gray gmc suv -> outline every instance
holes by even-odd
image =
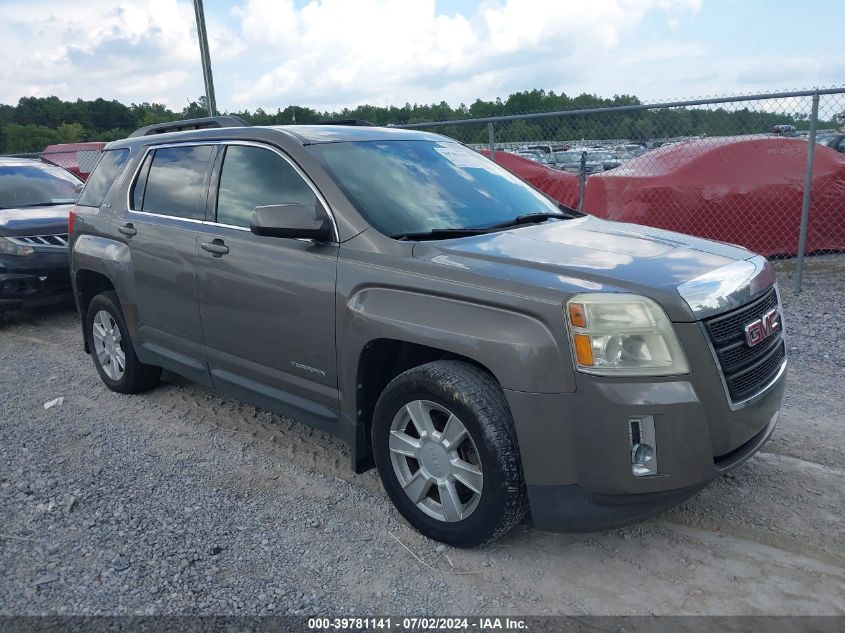
[[[71,276],[83,326],[84,343],[104,384],[115,392],[137,393],[155,386],[163,369],[341,438],[350,446],[355,471],[377,467],[386,490],[399,512],[425,535],[458,546],[473,546],[501,536],[529,515],[539,528],[578,531],[609,529],[644,519],[683,501],[757,451],[773,433],[782,399],[786,361],[782,318],[772,266],[744,248],[640,226],[605,221],[564,208],[479,154],[445,137],[414,131],[358,125],[250,127],[233,118],[219,117],[147,127],[109,146],[71,215]]]

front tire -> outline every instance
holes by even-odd
[[[509,532],[523,519],[527,510],[527,499],[518,445],[510,410],[502,390],[490,374],[468,363],[450,360],[429,363],[409,370],[398,376],[385,388],[375,407],[372,430],[372,441],[375,460],[385,489],[402,516],[427,537],[459,547],[472,547],[494,540]]]
[[[88,346],[96,368],[102,380],[110,390],[121,393],[130,394],[148,390],[158,383],[162,372],[161,368],[141,363],[135,353],[116,293],[112,292],[104,292],[94,297],[90,303],[86,313],[85,330]]]

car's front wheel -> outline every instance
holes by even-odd
[[[433,362],[409,370],[394,379],[382,393],[374,412],[372,438],[375,460],[386,491],[399,511],[413,526],[430,538],[461,547],[475,546],[502,536],[518,524],[526,513],[527,502],[519,451],[511,414],[502,390],[490,374],[468,363],[450,360]]]
[[[136,356],[116,293],[112,292],[104,292],[94,297],[87,308],[85,333],[88,339],[88,347],[99,375],[108,388],[119,393],[137,393],[151,388],[159,382],[162,369],[141,363]]]

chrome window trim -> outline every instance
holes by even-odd
[[[739,260],[713,270],[681,284],[677,287],[677,291],[687,304],[697,320],[708,318],[745,305],[771,287],[775,280],[774,270],[770,262],[764,257],[757,255],[744,260]]]
[[[776,385],[783,376],[786,370],[788,359],[788,350],[786,334],[783,319],[783,314],[779,291],[777,284],[773,284],[778,302],[778,313],[781,326],[779,335],[784,346],[784,358],[777,372],[772,379],[753,394],[738,402],[733,402],[721,364],[704,322],[700,321],[699,326],[711,354],[724,390],[728,406],[731,411],[736,411],[753,404],[766,395],[768,391]]]
[[[208,226],[214,226],[222,228],[238,230],[251,233],[251,229],[247,227],[209,221],[205,221],[201,224]]]
[[[204,224],[203,220],[192,218],[188,218],[158,213],[134,210],[130,208],[128,212],[132,214],[173,220],[198,224]]]
[[[174,147],[210,145],[215,146],[235,145],[256,147],[274,152],[290,165],[312,191],[325,210],[331,222],[333,231],[333,242],[339,243],[339,233],[334,212],[321,192],[307,175],[285,152],[271,145],[261,142],[235,139],[227,140],[204,141],[200,140],[155,144],[148,145],[136,166],[126,190],[126,208],[128,212],[150,216],[235,229],[251,232],[249,228],[206,220],[202,220],[145,211],[135,210],[132,205],[131,192],[148,154],[154,150]]]

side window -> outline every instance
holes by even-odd
[[[162,148],[155,150],[146,178],[145,186],[142,186],[141,178],[144,173],[143,168],[139,173],[139,178],[133,191],[133,200],[136,204],[135,208],[147,212],[174,216],[191,219],[203,219],[204,207],[200,203],[204,180],[212,150],[211,145],[199,145]]]
[[[317,199],[313,191],[289,163],[273,151],[256,147],[232,145],[227,147],[220,178],[217,206],[217,222],[236,226],[249,227],[252,213],[255,207],[274,204],[299,203],[311,209],[317,209]]]
[[[78,201],[78,205],[97,207],[101,206],[108,192],[128,157],[129,149],[107,150],[101,158],[98,164],[89,178]]]

